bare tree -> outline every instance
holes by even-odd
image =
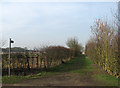
[[[118,59],[118,54],[116,53],[119,53],[118,50],[117,30],[116,27],[115,27],[112,25],[108,24],[108,21],[106,20],[105,20],[100,19],[96,20],[94,25],[91,28],[93,34],[92,39],[90,39],[86,45],[86,54],[87,54],[89,58],[93,59],[95,63],[103,67],[103,69],[107,71],[110,74],[115,76],[119,76],[120,75],[119,70],[120,69],[119,66],[120,66],[118,62],[119,58]]]
[[[69,38],[66,43],[69,48],[73,50],[74,50],[74,52],[75,56],[76,56],[80,53],[83,48],[81,44],[78,43],[78,39],[75,37],[73,38]]]

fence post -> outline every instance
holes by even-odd
[[[40,57],[40,61],[41,59],[40,64],[40,68],[42,68],[42,59],[44,58]]]
[[[37,61],[36,65],[37,63],[37,69],[38,67],[38,58],[39,56],[37,54]]]
[[[44,59],[44,68],[46,68],[46,63],[45,58],[46,60],[45,55],[43,59]]]

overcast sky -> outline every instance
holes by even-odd
[[[66,40],[69,38],[76,36],[79,40],[79,42],[83,44],[83,47],[89,38],[91,33],[90,28],[90,26],[92,26],[95,19],[101,17],[107,16],[111,21],[114,19],[112,14],[111,11],[114,11],[114,13],[117,9],[117,3],[115,2],[3,2],[0,4],[2,8],[2,14],[1,18],[0,23],[2,23],[2,38],[7,41],[5,47],[8,47],[8,39],[11,37],[15,42],[15,43],[11,45],[14,47],[26,47],[30,48],[39,47],[42,45],[59,45],[66,46]]]

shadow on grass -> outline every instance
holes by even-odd
[[[84,69],[91,64],[91,62],[87,60],[86,56],[84,55],[80,55],[67,62],[58,66],[44,70],[47,72],[67,72],[76,71],[77,70]]]

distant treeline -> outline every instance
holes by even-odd
[[[11,52],[25,52],[25,50],[26,52],[26,48],[17,47],[13,47],[12,49],[11,47]],[[2,48],[2,52],[4,53],[8,53],[9,52],[9,48]],[[32,50],[27,50],[28,51],[34,51]]]

